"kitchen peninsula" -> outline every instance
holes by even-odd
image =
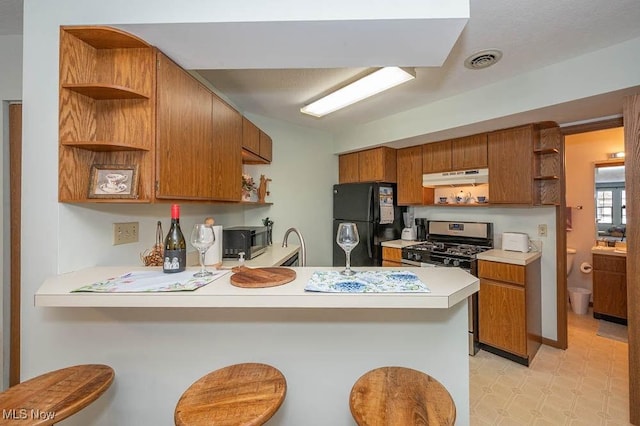
[[[171,424],[173,409],[181,393],[194,381],[206,373],[230,364],[245,362],[263,362],[279,368],[287,378],[288,393],[283,406],[269,423],[275,425],[353,425],[349,409],[349,393],[356,380],[368,370],[385,365],[399,365],[421,370],[436,378],[448,389],[455,401],[460,425],[469,424],[469,370],[467,348],[467,297],[479,289],[478,279],[457,268],[397,268],[414,272],[430,288],[430,293],[307,293],[303,289],[314,271],[341,269],[316,267],[294,268],[298,277],[292,283],[270,288],[248,289],[231,286],[228,274],[193,292],[171,293],[69,293],[74,289],[88,283],[127,272],[132,267],[96,267],[48,278],[35,295],[35,305],[45,309],[49,321],[69,328],[67,340],[52,347],[52,356],[60,365],[68,360],[98,362],[110,365],[117,371],[114,385],[102,403],[88,408],[78,415],[76,424]],[[102,356],[86,359],[81,355],[87,346],[100,348]]]

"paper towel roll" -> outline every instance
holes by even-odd
[[[587,274],[591,273],[593,268],[592,265],[587,262],[583,262],[580,266],[580,268],[581,272]]]
[[[216,264],[222,262],[222,254],[223,250],[222,239],[223,234],[222,231],[222,226],[213,226],[215,241],[213,245],[205,252],[205,265],[211,266]]]

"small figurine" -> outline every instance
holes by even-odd
[[[264,203],[265,201],[265,197],[271,193],[267,190],[267,183],[273,180],[264,176],[266,175],[261,175],[260,178],[260,183],[258,189],[258,202],[260,203]]]

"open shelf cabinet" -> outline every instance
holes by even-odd
[[[534,168],[535,204],[542,205],[559,205],[561,194],[561,178],[563,171],[562,134],[557,126],[547,127],[543,126],[540,130],[540,136],[537,140],[534,147]]]
[[[154,175],[155,125],[156,49],[136,37],[114,28],[100,27],[67,27],[60,29],[59,148],[59,202],[105,202],[105,199],[92,199],[88,198],[91,169],[93,165],[137,165],[139,175],[136,199],[106,200],[110,202],[152,202],[154,195]]]

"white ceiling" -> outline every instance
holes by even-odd
[[[640,4],[638,0],[544,0],[515,2],[511,0],[470,0],[470,17],[467,22],[459,17],[447,21],[407,20],[361,23],[349,21],[314,28],[305,22],[295,24],[295,30],[309,30],[308,39],[294,32],[277,33],[281,44],[271,44],[268,53],[259,41],[266,32],[274,32],[268,23],[229,23],[216,26],[201,24],[119,25],[158,47],[186,68],[197,71],[242,112],[260,115],[305,126],[334,132],[423,105],[632,39],[640,37]],[[392,59],[402,61],[399,65],[416,67],[416,79],[379,95],[319,119],[300,114],[300,107],[353,79]],[[627,91],[618,92],[554,107],[556,121],[561,123],[621,114],[621,98]],[[499,48],[504,54],[500,62],[485,70],[468,70],[463,65],[464,59],[472,53],[487,48]],[[21,12],[21,0],[0,0],[0,35],[21,30],[20,19],[10,18]],[[330,51],[317,51],[315,46],[304,55],[305,46],[323,38],[309,29],[323,30]],[[358,56],[358,49],[348,50],[356,39],[369,41],[368,49]],[[237,52],[233,55],[203,53],[217,45]],[[290,61],[277,56],[284,52],[295,52]],[[544,115],[540,110],[531,113],[532,121]],[[286,64],[287,69],[277,68],[279,64]],[[229,36],[245,32],[243,37]],[[193,48],[199,44],[208,48]]]

